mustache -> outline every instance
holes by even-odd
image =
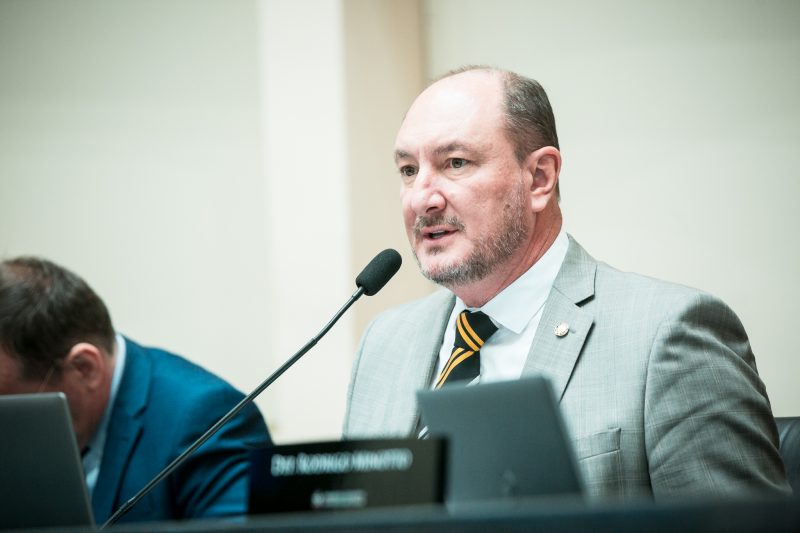
[[[437,214],[439,215],[427,216],[417,216],[413,229],[414,235],[417,237],[422,237],[422,228],[429,226],[445,225],[450,226],[460,231],[464,229],[465,227],[458,217],[454,215],[449,215]]]

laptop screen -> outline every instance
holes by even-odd
[[[449,504],[472,501],[506,499],[529,496],[578,495],[582,493],[583,484],[571,444],[549,380],[541,375],[512,381],[498,382],[468,386],[453,385],[437,390],[419,390],[417,394],[423,424],[427,426],[430,436],[446,436],[450,442],[446,492],[446,499]]]
[[[0,500],[2,507],[0,514],[0,529],[15,528],[75,526],[94,526],[91,508],[66,398],[62,393],[0,396],[0,427],[4,433],[0,441]]]

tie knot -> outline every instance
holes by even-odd
[[[480,311],[472,311],[464,310],[459,315],[457,319],[457,331],[456,342],[462,341],[464,345],[463,347],[478,352],[489,337],[497,331],[497,328],[491,320],[488,315]]]

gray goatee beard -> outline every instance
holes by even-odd
[[[466,285],[484,279],[513,254],[524,242],[528,234],[528,227],[523,223],[524,199],[521,189],[516,188],[510,194],[499,225],[490,234],[473,241],[474,248],[470,256],[464,260],[433,269],[426,269],[421,263],[413,246],[414,256],[422,274],[431,281],[449,288]],[[417,217],[413,231],[415,239],[423,238],[421,230],[424,226],[447,225],[461,231],[466,227],[456,216],[435,215],[428,217]],[[431,255],[436,255],[442,252],[442,248],[434,247],[430,251]]]

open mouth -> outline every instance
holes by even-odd
[[[420,242],[434,242],[446,239],[450,236],[465,229],[464,224],[455,216],[449,216],[438,215],[440,216],[422,217],[417,217],[413,228],[416,239]]]
[[[455,232],[454,230],[437,229],[432,231],[424,231],[423,234],[426,239],[438,240],[442,238]]]

